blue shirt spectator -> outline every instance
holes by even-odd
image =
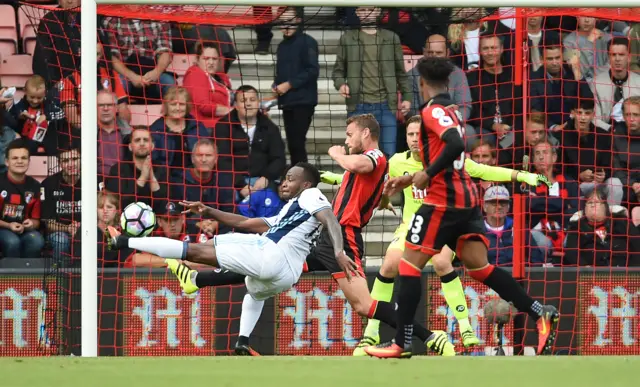
[[[280,197],[278,192],[269,187],[267,188],[253,192],[245,198],[242,201],[238,206],[238,212],[242,215],[250,218],[269,217],[277,215],[285,203]]]

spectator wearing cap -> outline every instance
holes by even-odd
[[[177,201],[159,200],[154,203],[153,209],[156,216],[158,226],[152,235],[157,236],[164,237],[189,243],[204,243],[210,239],[195,226],[186,221],[186,215],[182,213],[180,204]],[[134,252],[125,260],[125,266],[131,267],[166,267],[165,259],[152,254],[140,252]]]
[[[65,149],[61,149],[58,155],[58,164],[61,170],[57,173],[46,178],[42,183],[41,195],[42,205],[42,218],[45,222],[47,231],[47,239],[53,249],[53,257],[57,263],[61,264],[70,259],[72,240],[79,238],[78,232],[80,228],[81,214],[80,150],[75,147],[70,146]],[[74,251],[72,255],[78,258],[80,251]]]
[[[508,190],[504,186],[494,185],[486,190],[484,197],[483,207],[485,214],[485,234],[491,244],[488,251],[488,258],[490,263],[497,265],[509,266],[513,264],[513,218],[508,215],[510,207],[510,195]],[[536,248],[531,250],[529,264],[537,264],[544,263],[544,256],[540,250]]]
[[[191,160],[193,163],[193,168],[185,169],[184,173],[179,178],[172,176],[170,183],[170,197],[178,201],[184,200],[191,201],[199,201],[207,205],[230,213],[234,213],[234,208],[235,194],[233,186],[233,174],[225,171],[219,171],[217,167],[218,155],[216,146],[210,139],[200,139],[194,146],[191,152]],[[225,232],[231,229],[223,227],[223,231]]]

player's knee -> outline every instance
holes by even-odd
[[[367,302],[359,301],[360,300],[351,303],[351,305],[353,310],[359,315],[363,317],[368,317],[372,305],[372,301]]]
[[[431,262],[433,266],[434,270],[438,276],[441,276],[450,273],[453,269],[451,262],[451,258],[442,253],[438,253],[431,258]]]
[[[380,273],[383,277],[390,278],[395,278],[398,273],[398,267],[399,259],[395,259],[394,257],[387,257],[383,262],[380,268]]]

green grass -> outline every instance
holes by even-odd
[[[106,358],[88,359],[73,357],[54,357],[50,358],[0,358],[0,386],[5,387],[183,387],[230,387],[245,386],[268,387],[331,387],[412,386],[455,387],[459,386],[480,387],[510,386],[521,387],[598,387],[637,386],[640,357],[462,357],[452,358],[418,357],[408,360],[382,360],[367,358],[329,357],[265,357],[257,358],[235,357],[127,358]]]

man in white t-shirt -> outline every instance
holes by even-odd
[[[237,346],[248,349],[248,339],[261,313],[265,300],[291,288],[298,280],[303,270],[303,265],[321,226],[328,230],[337,262],[349,279],[352,272],[358,272],[355,263],[345,255],[341,227],[334,214],[330,203],[317,187],[321,177],[318,170],[310,164],[301,162],[289,170],[281,188],[282,197],[289,200],[276,217],[267,218],[248,218],[214,209],[197,202],[182,202],[188,211],[235,228],[246,230],[255,234],[232,233],[215,236],[212,240],[202,244],[183,242],[161,237],[134,238],[121,235],[113,228],[109,228],[112,248],[118,249],[131,248],[150,253],[166,258],[168,266],[178,277],[185,292],[192,293],[198,290],[195,280],[197,272],[182,264],[177,263],[176,258],[196,263],[206,264],[246,276],[245,282],[248,294],[244,297],[240,325],[240,339]]]

